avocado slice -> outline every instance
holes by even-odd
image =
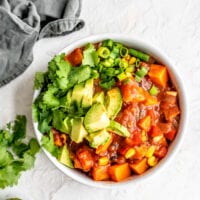
[[[83,117],[76,117],[78,118],[74,118],[72,121],[72,128],[70,136],[73,141],[77,143],[79,143],[83,141],[84,137],[88,136],[86,135],[88,134],[83,125]]]
[[[83,83],[78,83],[80,84],[75,85],[72,92],[71,101],[76,103],[76,104],[79,108],[81,105],[82,99],[84,94],[85,88]]]
[[[90,134],[89,135],[87,138],[88,142],[89,140],[89,145],[93,148],[97,148],[98,146],[103,145],[111,138],[111,135],[104,129]]]
[[[92,104],[94,89],[94,80],[92,79],[88,79],[85,83],[83,94],[82,105],[83,108],[87,108],[91,106]]]
[[[94,95],[93,99],[93,103],[98,103],[98,102],[102,104],[104,104],[104,100],[105,96],[103,91],[99,92],[98,92]]]
[[[122,102],[122,97],[121,92],[119,88],[116,87],[111,89],[107,92],[106,100],[105,101],[105,105],[107,112],[107,114],[110,119],[114,119],[117,115],[118,113],[121,109],[123,101]]]
[[[72,118],[71,118],[67,116],[63,121],[62,123],[64,128],[65,128],[66,132],[64,132],[70,134],[71,133],[72,125]]]
[[[67,167],[74,168],[72,161],[70,157],[69,150],[68,150],[66,145],[65,144],[62,148],[61,153],[58,159],[59,162],[67,166]]]
[[[93,104],[86,114],[84,120],[84,124],[86,129],[89,133],[98,131],[103,129],[107,127],[110,123],[110,121],[106,113],[106,110],[104,106],[100,103],[95,103],[97,104]]]
[[[115,121],[112,120],[111,119],[110,124],[107,129],[109,131],[113,132],[118,135],[125,137],[129,137],[130,135],[130,133],[126,127]]]

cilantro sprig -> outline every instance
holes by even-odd
[[[34,166],[35,158],[36,153],[38,152],[40,148],[35,138],[30,139],[30,141],[26,142],[25,143],[26,131],[26,117],[23,115],[17,115],[16,118],[13,123],[9,122],[4,129],[0,129],[0,188],[4,188],[8,186],[12,186],[18,183],[18,180],[22,172],[32,168]]]

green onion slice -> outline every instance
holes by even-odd
[[[155,96],[159,93],[159,89],[154,85],[152,85],[149,91],[150,95]]]

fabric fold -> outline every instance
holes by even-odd
[[[84,21],[78,18],[80,16],[81,6],[81,1],[79,0],[9,0],[0,0],[0,87],[8,83],[15,78],[25,71],[25,70],[31,63],[33,58],[32,51],[34,45],[37,40],[47,37],[52,37],[64,35],[69,34],[72,32],[79,30],[84,26]]]

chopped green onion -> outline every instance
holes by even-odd
[[[106,39],[108,40],[104,40],[102,43],[102,46],[107,47],[110,49],[112,49],[113,45],[113,41],[110,39]]]
[[[110,56],[110,50],[106,47],[100,47],[97,51],[99,57],[106,59],[107,58]]]
[[[99,78],[99,74],[97,70],[92,70],[91,75],[92,78],[97,79]]]
[[[148,62],[150,58],[150,56],[140,51],[133,49],[129,49],[129,52],[131,55],[141,59],[142,60],[146,62]]]
[[[128,62],[126,60],[122,60],[122,58],[119,63],[119,67],[121,68],[125,68],[124,69],[128,67]]]
[[[115,66],[119,66],[119,64],[121,60],[119,57],[114,60],[114,64]]]
[[[110,58],[114,59],[118,57],[119,54],[114,52],[115,51],[111,51],[110,56]]]
[[[112,67],[114,64],[114,60],[111,58],[109,58],[107,59],[103,61],[102,60],[102,64],[106,67]]]
[[[114,46],[120,50],[120,49],[123,45],[121,43],[117,42],[116,43],[115,41]]]
[[[128,55],[128,49],[127,48],[122,46],[120,49],[120,53],[121,57],[124,57]]]
[[[159,89],[154,85],[152,85],[149,91],[150,95],[155,96],[159,93]]]
[[[99,59],[98,54],[95,50],[95,53],[94,51],[92,55],[94,62],[95,63],[93,64],[98,65],[99,61],[100,63],[100,57]]]
[[[121,70],[117,69],[115,69],[115,73],[114,71],[115,75],[117,75],[121,73]]]
[[[112,52],[118,55],[119,55],[120,51],[120,48],[119,48],[115,46],[114,46],[112,50]]]
[[[140,76],[136,75],[135,74],[135,78],[136,82],[140,82],[142,78]]]
[[[139,67],[140,63],[140,59],[138,57],[135,62],[135,66],[138,67]]]
[[[146,68],[142,66],[141,68],[136,71],[136,75],[142,78],[143,77],[148,73],[148,72],[147,68]]]
[[[101,72],[104,67],[102,63],[101,63],[97,66],[99,66],[99,72]]]
[[[117,77],[119,80],[120,81],[121,81],[127,78],[127,76],[123,71],[122,73],[117,76]]]
[[[126,69],[125,71],[128,72],[134,72],[135,68],[134,65],[129,65]]]
[[[115,68],[109,67],[104,67],[102,71],[102,74],[105,74],[107,76],[111,76],[109,77],[115,76]]]

